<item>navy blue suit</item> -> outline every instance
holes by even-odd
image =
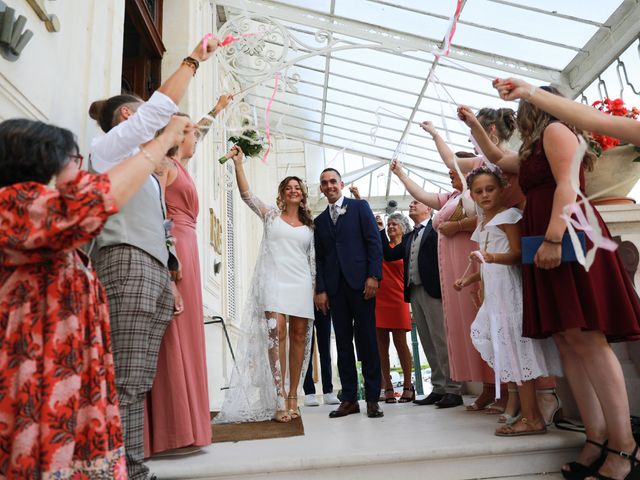
[[[362,370],[365,383],[365,397],[367,401],[377,401],[379,396],[381,376],[376,337],[375,318],[375,297],[365,301],[363,292],[367,277],[382,278],[382,248],[379,231],[373,213],[366,201],[344,198],[342,206],[347,211],[338,217],[336,224],[332,222],[328,208],[315,219],[316,279],[316,293],[328,293],[336,340],[338,355],[338,368],[342,386],[342,401],[357,401],[357,375],[353,345],[354,336],[359,359],[362,363]]]

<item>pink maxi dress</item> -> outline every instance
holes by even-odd
[[[156,378],[145,405],[145,457],[167,450],[189,446],[203,446],[211,443],[211,432],[203,316],[202,290],[196,230],[196,223],[199,210],[198,197],[195,184],[186,170],[179,162],[175,162],[178,170],[178,177],[166,190],[167,217],[174,221],[172,233],[176,240],[176,248],[182,271],[182,279],[176,283],[184,301],[184,312],[175,317],[166,329],[159,353]]]
[[[475,381],[487,383],[494,383],[494,373],[487,363],[483,361],[480,355],[473,345],[470,335],[470,327],[476,316],[478,310],[477,299],[477,287],[467,288],[458,293],[453,287],[455,281],[463,275],[467,267],[470,252],[478,248],[476,243],[471,240],[471,232],[460,232],[449,238],[439,233],[438,248],[438,259],[446,333],[449,356],[450,375],[454,381]],[[441,223],[448,221],[455,212],[460,200],[460,192],[455,189],[452,193],[438,193],[441,209],[433,216],[433,225],[437,230]]]

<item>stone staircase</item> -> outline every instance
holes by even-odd
[[[574,459],[584,440],[584,435],[550,428],[548,434],[513,438],[494,437],[496,416],[475,412],[467,412],[460,408],[445,410],[410,404],[383,405],[384,419],[370,419],[363,413],[338,419],[328,419],[328,413],[333,408],[326,406],[301,408],[306,435],[297,437],[214,444],[193,455],[150,460],[149,466],[159,479],[225,479],[242,480],[271,478],[286,479],[365,479],[369,480],[401,478],[406,479],[444,479],[448,480],[485,479],[554,480],[562,477],[558,474],[561,463]]]

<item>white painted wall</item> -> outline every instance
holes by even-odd
[[[90,138],[98,133],[99,129],[87,114],[91,101],[119,93],[120,85],[125,0],[78,0],[58,2],[44,2],[48,12],[57,16],[61,25],[61,32],[49,32],[25,0],[3,0],[6,4],[16,10],[16,17],[23,14],[27,19],[26,28],[34,31],[34,36],[15,63],[0,57],[0,120],[17,117],[23,117],[47,121],[72,130],[78,137],[81,151],[85,152]]]

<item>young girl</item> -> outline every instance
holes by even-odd
[[[520,242],[520,221],[523,215],[518,208],[502,208],[501,195],[507,183],[499,168],[483,166],[470,171],[467,177],[467,184],[473,199],[483,212],[483,218],[470,238],[479,243],[480,250],[472,253],[469,259],[480,264],[480,271],[457,280],[454,286],[458,291],[474,282],[482,280],[484,289],[484,301],[471,327],[472,342],[484,360],[495,370],[496,382],[509,382],[509,392],[519,392],[521,415],[516,418],[516,402],[510,401],[513,409],[504,417],[508,424],[497,429],[495,434],[499,436],[516,436],[546,433],[546,426],[537,404],[534,379],[542,376],[557,375],[561,373],[559,356],[552,341],[544,340],[534,340],[522,337],[522,291],[521,272],[518,265],[521,253]]]

